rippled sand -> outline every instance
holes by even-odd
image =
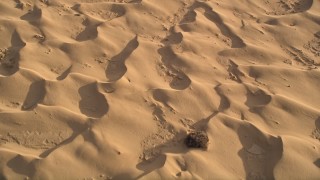
[[[180,179],[318,179],[320,175],[320,0],[1,0],[0,5],[0,179]],[[200,131],[209,137],[207,149],[188,148],[185,144],[187,133]]]

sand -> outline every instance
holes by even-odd
[[[320,179],[320,0],[1,0],[0,8],[0,179],[297,179]],[[208,143],[195,148],[186,147],[185,140],[188,134],[194,132],[200,132]]]

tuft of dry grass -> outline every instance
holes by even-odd
[[[208,145],[209,139],[206,133],[202,131],[193,131],[188,134],[185,140],[185,143],[187,147],[192,148],[202,148],[207,149]]]

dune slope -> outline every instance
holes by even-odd
[[[320,0],[94,0],[2,0],[0,7],[0,179],[189,179],[318,179],[320,175]],[[210,140],[207,149],[188,148],[183,142],[190,131],[204,131]]]

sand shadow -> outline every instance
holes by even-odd
[[[34,109],[37,105],[39,103],[44,99],[46,93],[45,86],[45,80],[41,80],[39,81],[33,82],[30,86],[26,97],[23,104],[21,108],[21,110],[26,111],[26,110],[30,110]]]
[[[281,137],[275,137],[267,135],[262,132],[257,128],[251,124],[247,123],[248,124],[241,124],[237,132],[240,141],[243,147],[238,153],[243,162],[244,167],[246,174],[246,179],[275,179],[273,171],[276,165],[282,157],[283,151],[283,143]]]
[[[19,18],[22,20],[28,21],[31,24],[35,26],[36,25],[38,25],[40,18],[41,20],[42,14],[42,10],[38,7],[35,5],[32,10],[33,11],[30,11],[28,12]]]
[[[20,51],[26,44],[21,38],[16,29],[12,34],[11,39],[11,47],[9,47],[6,51],[5,49],[4,57],[0,59],[0,74],[5,76],[9,76],[13,74],[19,70]]]
[[[133,179],[139,179],[147,175],[157,169],[159,169],[165,165],[166,159],[167,158],[165,154],[161,154],[161,155],[155,157],[151,159],[144,161],[143,161],[136,165],[136,168],[145,172],[135,178]]]
[[[166,157],[165,153],[181,154],[185,154],[190,151],[199,150],[206,151],[206,149],[200,148],[191,148],[186,146],[185,141],[188,134],[185,132],[175,132],[173,138],[168,140],[164,143],[158,145],[149,149],[145,149],[144,154],[144,158],[147,153],[148,159],[142,159],[142,161],[136,165],[137,169],[144,171],[143,173],[134,179],[138,179],[143,177],[152,172],[164,166],[166,161]],[[214,112],[208,116],[198,121],[189,127],[191,129],[197,131],[201,131],[205,132],[207,129],[208,122],[218,114],[218,112]],[[162,127],[164,126],[171,131],[171,128],[174,132],[172,125],[168,124],[160,107],[155,107],[153,113],[157,118]],[[182,167],[183,172],[187,170],[186,167]]]
[[[25,111],[26,110],[30,110],[34,109],[37,105],[38,103],[42,101],[46,93],[45,86],[45,80],[42,80],[34,82],[30,85],[29,90],[26,99],[25,99],[21,108],[21,110]]]
[[[313,138],[320,141],[320,116],[315,122],[315,128],[312,133],[311,136]]]
[[[36,171],[35,167],[33,162],[37,160],[31,160],[33,161],[29,162],[21,155],[16,155],[16,156],[7,162],[7,166],[15,172],[15,173],[27,176],[28,177],[32,177]]]
[[[223,35],[231,40],[232,44],[231,45],[232,48],[242,48],[246,46],[242,39],[233,32],[223,21],[219,14],[214,11],[211,7],[203,2],[196,1],[189,7],[188,11],[185,15],[180,23],[180,27],[185,31],[189,31],[189,27],[185,24],[194,22],[196,19],[196,14],[195,9],[200,8],[204,9],[205,10],[204,15],[207,19],[215,24]]]
[[[98,91],[97,84],[98,83],[92,83],[81,87],[78,91],[80,96],[81,96],[81,99],[79,103],[79,108],[82,114],[83,114],[89,117],[96,118],[100,118],[108,112],[109,106],[107,101],[104,95]]]
[[[319,168],[320,168],[320,158],[318,158],[315,162],[314,160],[314,164]]]
[[[166,90],[162,89],[154,89],[152,93],[152,95],[153,99],[163,104],[164,106],[169,107],[171,107],[168,105],[168,101],[170,100],[170,97],[166,94]]]
[[[14,0],[15,4],[16,2],[15,8],[22,10],[24,10],[25,4],[24,4],[19,0]],[[0,177],[0,179],[1,179],[1,178]]]
[[[76,40],[80,42],[85,41],[96,39],[98,36],[98,32],[97,28],[102,24],[97,22],[91,22],[93,21],[87,18],[88,19],[84,20],[82,24],[85,26],[85,29],[76,36]]]
[[[84,136],[84,133],[88,131],[92,126],[95,121],[94,119],[89,118],[85,124],[82,124],[74,122],[67,122],[68,126],[72,129],[73,133],[67,138],[65,139],[55,146],[51,148],[46,150],[39,155],[40,158],[44,158],[48,157],[51,153],[63,146],[64,146],[73,142],[79,135]]]
[[[20,19],[26,21],[31,25],[33,26],[40,31],[40,33],[43,38],[38,38],[39,42],[39,43],[43,43],[45,40],[45,36],[46,38],[44,31],[42,30],[42,26],[40,22],[42,17],[42,10],[36,5],[34,5],[33,9],[22,16],[21,15]]]
[[[4,174],[3,172],[0,172],[0,179],[3,180],[8,180],[8,179]]]
[[[69,144],[74,141],[77,137],[83,133],[83,131],[79,132],[73,132],[71,136],[68,138],[64,140],[60,143],[56,145],[56,146],[45,151],[40,154],[39,157],[44,158],[48,157],[50,154],[59,148],[68,144]]]
[[[232,78],[231,80],[233,80],[239,83],[242,83],[241,77],[245,76],[244,75],[244,73],[240,71],[239,67],[236,63],[231,60],[229,60],[229,66],[227,70],[229,72],[229,76],[230,74]]]
[[[218,109],[219,112],[223,112],[228,109],[229,109],[231,105],[230,101],[227,96],[226,97],[221,89],[220,91],[221,84],[217,85],[214,89],[216,92],[220,97],[220,101]]]
[[[7,162],[8,167],[18,174],[21,174],[31,178],[33,177],[35,172],[36,172],[35,167],[35,163],[36,163],[42,159],[46,158],[52,153],[63,146],[67,145],[73,142],[80,135],[85,137],[86,133],[86,132],[90,130],[95,121],[95,119],[90,119],[90,118],[83,124],[78,122],[72,121],[66,121],[69,128],[73,131],[71,135],[67,138],[63,140],[55,146],[45,150],[40,154],[39,153],[39,157],[33,157],[33,159],[28,162],[22,155],[18,155],[13,158]]]
[[[183,39],[183,34],[174,32],[172,28],[171,27],[170,33],[162,42],[164,46],[164,47],[158,49],[158,52],[161,57],[162,67],[160,69],[164,71],[166,75],[170,77],[170,84],[169,84],[172,89],[179,90],[183,90],[189,87],[191,83],[191,79],[183,72],[182,71],[177,69],[175,66],[179,67],[183,64],[183,60],[178,57],[173,50],[172,51],[171,45],[181,43]]]
[[[212,8],[208,9],[209,8],[205,8],[205,12],[204,15],[207,19],[216,24],[216,25],[220,30],[223,35],[231,39],[232,42],[231,47],[234,48],[241,48],[245,47],[243,40],[230,30],[230,28],[225,24],[224,23],[220,16],[214,11],[213,12]]]
[[[320,117],[317,117],[319,118],[315,121],[315,125],[316,129],[319,129],[320,131]]]
[[[120,53],[113,57],[112,57],[107,66],[105,71],[107,79],[110,81],[116,81],[120,79],[127,71],[127,69],[125,65],[125,62],[134,51],[139,45],[138,38],[136,35],[135,38],[130,41]]]
[[[262,90],[260,89],[255,92],[253,92],[245,85],[247,92],[246,96],[247,98],[245,104],[249,109],[250,112],[255,113],[259,112],[259,109],[263,108],[265,106],[271,102],[272,98],[273,97],[267,94]]]
[[[63,80],[70,74],[72,67],[72,65],[67,69],[60,75],[55,79],[58,80],[60,81]]]
[[[249,3],[259,10],[263,10],[267,15],[274,15],[279,16],[293,14],[298,13],[302,13],[307,11],[311,8],[314,3],[314,1],[312,0],[303,0],[293,1],[295,3],[292,3],[292,1],[285,1],[286,0],[278,1],[273,1],[272,3],[268,3],[262,4],[265,6],[257,5],[250,0]],[[255,1],[257,0],[253,0]]]
[[[149,159],[144,159],[136,165],[136,168],[142,171],[143,171],[143,173],[133,179],[138,179],[143,177],[152,172],[163,167],[166,161],[166,157],[165,153],[182,154],[184,154],[191,150],[193,150],[192,148],[188,149],[184,143],[185,137],[188,135],[185,133],[177,133],[173,139],[169,140],[165,143],[156,146],[152,148],[148,149],[147,149],[143,152],[146,153],[152,154],[152,157],[148,158]]]
[[[194,130],[201,131],[205,131],[207,130],[209,121],[217,115],[218,115],[219,111],[214,111],[216,112],[212,112],[212,114],[211,114],[207,117],[200,120],[193,124],[190,128]]]
[[[142,2],[142,0],[132,0],[128,3],[138,4]]]

